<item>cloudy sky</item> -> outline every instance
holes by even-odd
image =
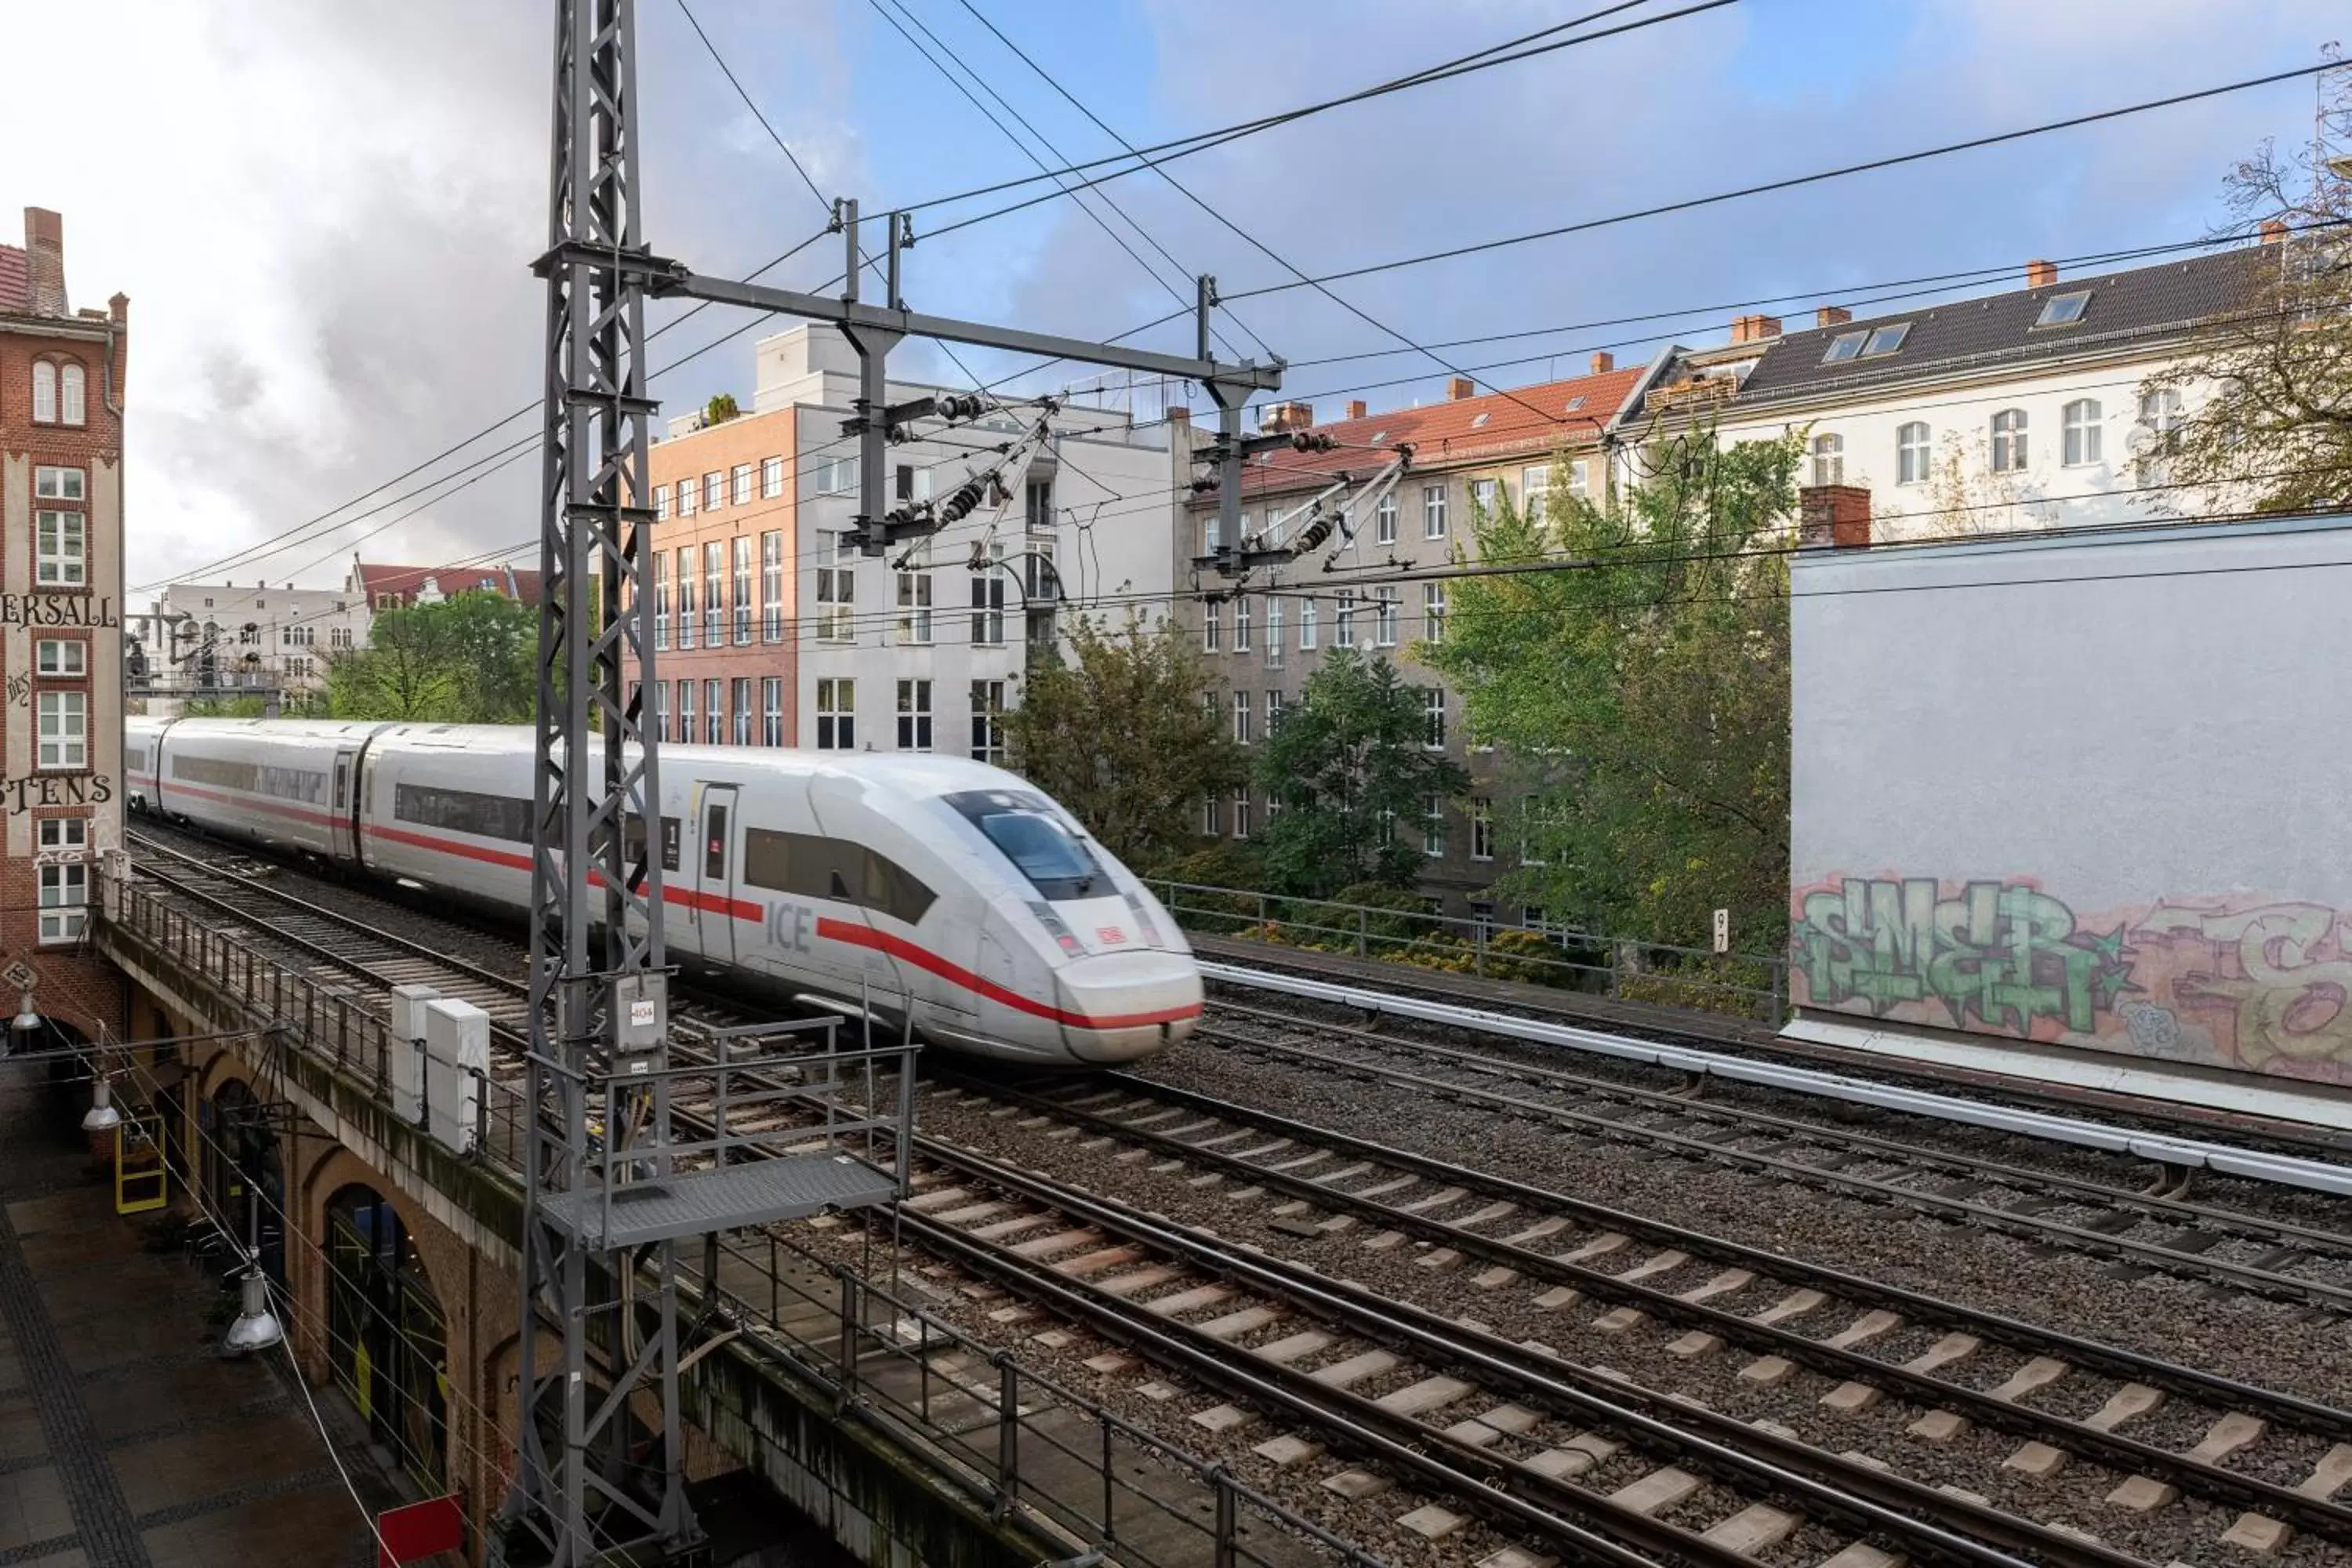
[[[388,489],[377,486],[533,402],[543,298],[526,264],[544,244],[550,5],[542,0],[419,0],[397,6],[313,0],[0,0],[0,33],[17,59],[85,58],[115,72],[100,98],[93,68],[13,73],[0,107],[0,240],[27,204],[62,210],[76,305],[131,297],[130,544],[133,588],[169,577],[338,583],[352,556],[443,562],[530,541],[535,467],[527,458],[444,497],[473,462],[533,433],[528,416]],[[1148,173],[1107,187],[1150,240],[1096,206],[1155,276],[1065,198],[918,245],[907,292],[919,308],[1099,337],[1163,314],[1189,272],[1214,271],[1227,294],[1288,280],[1284,261],[1318,274],[1629,210],[2310,64],[2347,26],[2334,0],[1738,0],[1698,14],[1301,121],[1171,165],[1191,197]],[[1599,10],[1605,0],[1349,0],[1266,5],[1202,0],[685,0],[820,187],[876,207],[925,202],[1038,169],[914,44],[977,73],[969,89],[1051,162],[1101,156],[1118,143],[982,26],[984,16],[1114,132],[1139,145],[1295,106]],[[2264,137],[2307,138],[2315,95],[2307,79],[1934,162],[1351,281],[1338,290],[1370,318],[1423,342],[1557,325],[1572,331],[1446,355],[1498,384],[1537,380],[1603,345],[1639,359],[1665,341],[1712,342],[1743,302],[1792,294],[1789,315],[1898,279],[2196,237],[2220,222],[2219,177]],[[698,42],[679,0],[639,0],[648,242],[706,272],[745,273],[813,234],[824,215]],[[1295,363],[1291,390],[1397,406],[1431,395],[1444,372],[1416,353],[1310,364],[1395,344],[1343,307],[1297,289],[1235,304],[1223,329],[1243,353],[1265,343]],[[723,388],[747,396],[753,331],[657,379],[656,394],[682,409]],[[656,345],[662,364],[744,322],[710,311]],[[1033,192],[923,207],[925,234]],[[826,243],[772,276],[814,288],[836,270]],[[900,373],[961,380],[956,368],[909,344]],[[1576,330],[1574,324],[1661,310],[1672,321]],[[1612,24],[1682,8],[1690,0],[1644,0]]]

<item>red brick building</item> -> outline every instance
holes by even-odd
[[[68,301],[61,215],[26,208],[22,247],[0,246],[0,997],[13,1015],[29,987],[34,1007],[72,1039],[121,1027],[123,981],[89,950],[84,935],[100,853],[120,844],[121,814],[123,405],[128,299],[117,293],[105,310],[74,310]]]

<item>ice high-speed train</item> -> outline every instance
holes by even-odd
[[[946,1049],[1030,1063],[1095,1064],[1136,1060],[1185,1038],[1202,1014],[1202,981],[1187,942],[1156,899],[1051,800],[1004,770],[952,756],[664,745],[660,758],[659,838],[669,959],[776,994],[910,1016],[918,1036]],[[275,721],[127,720],[124,759],[128,804],[228,837],[422,887],[473,905],[521,916],[528,909],[533,743],[530,728]]]

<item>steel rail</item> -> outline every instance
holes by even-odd
[[[1240,1250],[1221,1238],[1029,1173],[931,1135],[917,1136],[921,1155],[977,1180],[1293,1304],[1361,1338],[1407,1347],[1419,1360],[1475,1371],[1487,1384],[1613,1430],[1740,1490],[1793,1502],[1809,1516],[1900,1540],[1928,1561],[1986,1564],[2075,1564],[2082,1568],[2137,1568],[2138,1559],[1775,1434],[1696,1405],[1660,1395],[1549,1357],[1543,1360],[1505,1339],[1339,1280]],[[1219,1383],[1254,1400],[1284,1392],[1379,1425],[1403,1439],[1587,1511],[1608,1501],[1357,1396],[1316,1383],[1310,1374],[1276,1363],[1236,1365],[1231,1346],[1192,1331],[1219,1368]],[[1651,1520],[1647,1529],[1675,1531],[1677,1549],[1707,1548],[1702,1560],[1738,1563],[1753,1560]],[[992,1247],[991,1273],[1025,1287],[1038,1270]],[[1110,1314],[1131,1321],[1150,1309],[1103,1296],[1087,1284],[1056,1282],[1058,1289],[1108,1302]],[[919,1226],[929,1238],[960,1237],[970,1251],[982,1246],[927,1217]],[[1159,1318],[1158,1324],[1182,1332],[1185,1326]],[[1604,1513],[1613,1523],[1629,1510]]]
[[[2067,1223],[1769,1154],[1730,1148],[1687,1133],[1627,1123],[1592,1111],[1552,1105],[1367,1062],[1349,1061],[1287,1042],[1250,1039],[1226,1035],[1244,1047],[1316,1064],[1344,1075],[1370,1075],[1405,1088],[1465,1099],[1576,1128],[1609,1139],[1639,1141],[1705,1161],[1738,1165],[1819,1186],[1833,1187],[1912,1208],[1940,1212],[1984,1228],[2028,1237],[2053,1237],[2081,1250],[2112,1253],[2173,1272],[2222,1279],[2252,1293],[2352,1312],[2352,1288],[2297,1278],[2252,1265],[2210,1258]],[[2082,1182],[2100,1200],[2122,1208],[2136,1206],[2113,1190]],[[1836,1142],[1844,1135],[1809,1124],[1791,1123],[1809,1136]],[[1658,1095],[1664,1103],[1696,1115],[1692,1102]],[[2352,1237],[2332,1237],[2342,1252],[2352,1256]],[[2047,1184],[2064,1185],[2063,1177]]]
[[[2181,1489],[2285,1520],[2305,1532],[2352,1543],[2352,1512],[2286,1488],[2113,1433],[2103,1432],[1848,1349],[1544,1254],[1373,1199],[1357,1197],[1306,1176],[1272,1170],[1230,1154],[1047,1099],[959,1077],[980,1091],[1121,1140],[1245,1175],[1252,1183],[1328,1210],[1347,1210],[1543,1280],[1564,1285],[1847,1380],[1871,1384],[1927,1408],[1952,1408],[1976,1423],[2036,1438],[2126,1475],[2147,1474],[2180,1486]],[[2252,1396],[2271,1396],[2269,1391],[2227,1383],[2189,1368],[2147,1359],[2133,1368],[2133,1380],[2228,1409],[2243,1408]],[[2075,1342],[2053,1334],[2047,1343],[2009,1339],[2013,1348],[2062,1349],[2080,1363]],[[1475,1174],[1452,1166],[1431,1178],[1467,1186]],[[1349,1151],[1409,1171],[1411,1155],[1385,1161],[1369,1145]],[[2352,1413],[2337,1412],[2335,1436],[2352,1436]],[[1560,1205],[1565,1200],[1545,1194],[1522,1200]],[[1329,1135],[1308,1130],[1302,1140],[1327,1142]],[[1791,1270],[1774,1267],[1769,1277],[1786,1278]],[[1192,1108],[1216,1115],[1214,1102]]]
[[[2263,1239],[2352,1258],[2352,1236],[2152,1193],[2114,1187],[2095,1181],[1947,1151],[1769,1111],[1498,1057],[1489,1053],[1379,1032],[1367,1026],[1315,1024],[1316,1032],[1364,1041],[1382,1048],[1455,1062],[1495,1076],[1563,1086],[1643,1104],[1692,1119],[1724,1123],[1739,1122],[1888,1156],[1959,1175],[1987,1177],[2010,1184],[2058,1190],[2158,1219],[2228,1227]],[[1300,1053],[1304,1048],[1286,1041],[1266,1041],[1212,1024],[1195,1032],[1255,1048]],[[1296,1016],[1224,1002],[1218,1008],[1294,1029],[1303,1026]],[[1834,1175],[1815,1166],[1798,1169]],[[1629,1126],[1628,1131],[1646,1134],[1650,1130]]]

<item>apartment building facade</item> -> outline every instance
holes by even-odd
[[[1051,439],[1017,467],[1005,458],[1042,413],[1035,404],[1010,403],[958,424],[926,421],[889,451],[889,505],[946,498],[973,477],[1002,467],[1002,489],[937,534],[870,559],[842,542],[858,508],[856,442],[841,433],[856,394],[856,358],[836,329],[811,324],[772,336],[756,346],[752,408],[715,425],[696,415],[674,421],[649,462],[657,517],[651,580],[656,689],[649,700],[669,739],[702,744],[788,745],[824,751],[947,751],[1003,762],[1003,713],[1018,703],[1022,678],[1037,640],[1055,637],[1068,614],[1117,610],[1131,600],[1164,599],[1173,587],[1174,489],[1164,428],[1138,428],[1125,414],[1065,407],[1051,415]],[[958,389],[893,382],[893,404]]]
[[[1726,346],[1676,351],[1620,433],[1618,461],[1631,472],[1647,438],[1711,424],[1723,442],[1799,436],[1806,446],[1799,483],[1869,490],[1874,538],[1884,542],[2045,528],[2140,522],[2203,510],[2201,495],[2179,491],[2164,459],[2169,437],[2206,393],[2199,386],[2144,393],[2142,380],[2190,354],[2231,317],[2254,304],[2286,247],[2276,239],[2131,268],[2063,277],[2053,262],[2029,262],[2019,289],[1855,319],[1849,310],[1826,305],[1799,331],[1767,315],[1740,317]]]
[[[47,209],[26,208],[23,247],[0,246],[0,661],[5,704],[0,707],[0,813],[5,813],[5,838],[0,838],[0,979],[13,1013],[31,1008],[67,1041],[87,1040],[122,1025],[121,982],[84,942],[99,855],[120,847],[122,795],[121,654],[124,399],[128,346],[128,299],[117,293],[105,310],[73,310],[67,296],[62,216]]]
[[[1449,592],[1444,581],[1382,582],[1385,575],[1476,558],[1475,520],[1502,502],[1541,505],[1554,488],[1600,498],[1613,480],[1609,436],[1655,378],[1662,363],[1619,368],[1608,353],[1594,353],[1585,375],[1480,395],[1466,378],[1453,378],[1444,403],[1372,415],[1362,402],[1347,405],[1343,419],[1317,424],[1309,405],[1275,404],[1262,416],[1261,429],[1330,437],[1329,450],[1278,450],[1245,466],[1241,511],[1243,535],[1282,544],[1302,505],[1346,476],[1348,502],[1365,497],[1402,447],[1412,448],[1408,466],[1378,503],[1351,517],[1352,546],[1334,540],[1288,565],[1230,583],[1207,571],[1194,572],[1183,609],[1222,682],[1234,740],[1255,745],[1276,724],[1333,647],[1350,647],[1391,660],[1422,695],[1428,746],[1462,763],[1474,783],[1465,801],[1429,800],[1423,822],[1399,826],[1419,840],[1425,858],[1420,888],[1433,911],[1520,924],[1527,911],[1496,909],[1487,889],[1509,864],[1508,830],[1521,789],[1507,759],[1469,734],[1458,694],[1418,657],[1421,646],[1444,640]],[[1246,840],[1263,826],[1267,805],[1252,787],[1202,804],[1202,837]],[[1191,500],[1187,558],[1210,555],[1220,543],[1217,498],[1213,490]]]

